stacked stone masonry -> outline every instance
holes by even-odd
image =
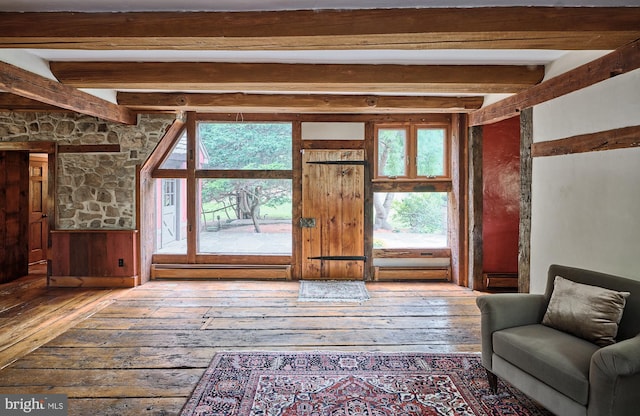
[[[119,144],[121,152],[117,153],[75,153],[58,154],[57,162],[55,203],[57,208],[56,229],[134,229],[136,224],[135,217],[136,166],[142,164],[162,137],[173,120],[173,115],[140,115],[136,126],[123,125],[104,121],[93,117],[72,113],[16,113],[0,112],[0,141],[53,141],[63,144],[81,145],[90,144]]]

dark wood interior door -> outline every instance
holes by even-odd
[[[29,196],[30,200],[29,207],[29,263],[35,263],[43,261],[47,259],[48,224],[48,210],[47,206],[48,188],[48,170],[47,155],[31,155],[29,162]]]
[[[0,156],[0,283],[13,280],[28,273],[28,224],[29,220],[27,207],[29,202],[29,181],[28,177],[29,159],[28,151],[1,151]]]
[[[302,279],[338,279],[363,280],[365,263],[364,250],[364,185],[365,171],[363,150],[306,150],[303,156],[302,199]]]

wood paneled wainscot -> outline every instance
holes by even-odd
[[[51,275],[49,279],[49,286],[66,287],[133,287],[139,284],[137,246],[138,232],[134,230],[57,230],[51,232],[52,246],[52,254]]]

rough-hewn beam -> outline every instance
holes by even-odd
[[[230,63],[160,62],[51,62],[50,67],[57,79],[67,85],[80,88],[215,90],[227,90],[252,92],[261,91],[305,91],[371,93],[385,92],[398,93],[431,93],[436,92],[459,93],[507,93],[520,91],[541,81],[544,75],[544,67],[538,66],[489,65],[485,66],[465,65],[354,65],[318,64]]]
[[[599,49],[613,49],[640,37],[640,8],[584,7],[573,8],[551,7],[485,7],[481,8],[448,8],[280,11],[268,12],[154,12],[116,13],[0,13],[0,47],[78,49],[181,49],[204,50],[243,49],[247,50],[336,49]]]
[[[400,96],[381,96],[310,94],[254,94],[232,93],[223,94],[201,93],[118,93],[117,99],[119,104],[136,111],[167,111],[234,112],[289,112],[298,113],[345,112],[350,113],[403,112],[469,112],[480,108],[484,97]]]
[[[47,104],[110,121],[127,124],[136,124],[136,115],[128,109],[106,101],[74,88],[43,77],[7,63],[0,62],[0,89],[20,96]]]
[[[70,110],[62,109],[58,107],[23,97],[13,94],[0,92],[0,111],[13,111],[17,112],[26,111],[41,111],[45,112],[60,111],[66,112]]]
[[[475,290],[484,290],[483,271],[483,180],[482,162],[483,142],[483,126],[475,126],[469,128],[468,151],[468,203],[468,239],[469,241],[468,280],[469,287]]]
[[[94,144],[92,145],[58,145],[58,153],[119,153],[121,150],[121,146],[118,144]]]
[[[632,126],[593,133],[580,135],[560,139],[533,143],[531,151],[532,157],[556,156],[561,155],[579,153],[636,147],[640,147],[640,126]]]
[[[491,123],[515,116],[522,110],[584,88],[608,79],[640,68],[640,40],[636,40],[600,58],[531,87],[526,90],[471,113],[470,118],[470,125],[479,125]]]
[[[533,108],[527,108],[520,115],[520,200],[518,262],[518,291],[521,293],[530,293],[531,248],[532,212],[532,197],[533,165],[531,152],[533,140]]]
[[[37,141],[15,142],[4,142],[0,141],[0,151],[28,151],[32,153],[49,153],[47,154],[55,153],[56,149],[56,142],[50,141]]]
[[[179,141],[184,130],[185,123],[184,119],[185,115],[181,113],[166,131],[162,139],[158,143],[145,162],[141,165],[141,174],[147,174],[157,168],[171,151],[174,145]]]

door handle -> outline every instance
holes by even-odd
[[[42,218],[46,218],[49,216],[46,214],[42,214]]]
[[[304,218],[300,218],[300,227],[303,228],[312,228],[316,227],[316,219],[314,218],[306,218],[302,217]]]

